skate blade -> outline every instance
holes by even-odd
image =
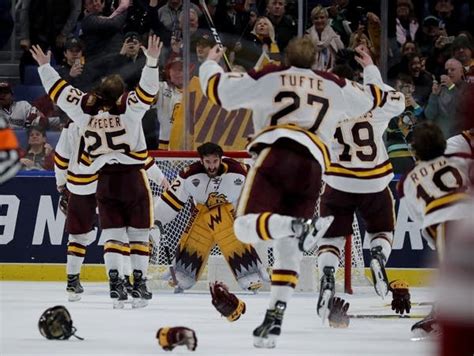
[[[315,224],[315,228],[317,231],[316,235],[311,234],[307,236],[303,243],[303,249],[307,252],[311,251],[315,248],[319,241],[324,235],[334,220],[334,216],[330,216],[324,217],[319,217]]]
[[[75,302],[81,300],[81,294],[79,294],[72,292],[68,292],[68,301],[71,302]]]
[[[385,280],[383,275],[382,268],[377,260],[372,260],[370,264],[370,267],[372,271],[374,279],[374,287],[377,294],[384,300],[386,295],[388,294],[388,286]]]
[[[120,300],[114,299],[113,304],[113,309],[124,309],[125,305],[125,300]]]
[[[332,293],[330,290],[325,290],[322,295],[320,303],[318,305],[318,309],[317,311],[322,321],[323,326],[329,314],[329,303]]]
[[[260,337],[255,337],[254,335],[254,347],[259,348],[275,348],[276,346],[276,341],[277,337],[272,335],[270,335],[266,338]]]
[[[144,299],[140,298],[133,298],[132,303],[132,308],[134,309],[143,308],[147,306],[148,305],[148,301]]]

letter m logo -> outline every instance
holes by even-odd
[[[218,224],[222,222],[221,209],[221,208],[219,205],[216,210],[215,208],[215,213],[217,214],[210,214],[210,221],[208,224],[209,228],[212,230],[214,230],[215,223]]]

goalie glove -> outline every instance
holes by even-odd
[[[329,326],[335,328],[345,328],[349,327],[350,319],[348,315],[347,312],[349,308],[350,304],[343,299],[338,297],[334,297],[333,299],[328,318]]]
[[[185,345],[191,351],[195,351],[197,344],[197,339],[194,330],[186,327],[165,327],[159,329],[156,335],[159,345],[166,351],[172,351],[176,346]]]
[[[245,313],[246,309],[245,303],[234,295],[233,293],[229,292],[228,287],[224,283],[220,282],[216,282],[214,283],[210,283],[210,291],[212,298],[212,303],[215,308],[224,316],[230,321],[235,321],[239,319],[241,315]]]
[[[403,315],[406,310],[406,313],[410,313],[411,305],[409,289],[408,283],[402,280],[395,280],[390,282],[389,289],[392,293],[392,297],[391,308],[397,313]]]
[[[64,186],[60,192],[60,196],[59,205],[60,210],[62,211],[65,216],[67,216],[68,202],[70,194],[70,193],[66,187]]]

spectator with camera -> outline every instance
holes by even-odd
[[[467,84],[465,83],[463,67],[460,61],[454,58],[450,58],[445,64],[445,69],[447,74],[440,76],[439,80],[433,81],[432,90],[427,104],[425,108],[425,114],[426,118],[435,122],[442,130],[445,137],[450,137],[459,133],[459,124],[455,121],[457,104]]]

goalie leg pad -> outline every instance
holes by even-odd
[[[204,210],[200,210],[189,230],[184,233],[179,242],[175,257],[175,269],[179,282],[179,274],[183,275],[183,280],[187,287],[189,285],[188,277],[190,277],[194,280],[193,285],[199,278],[207,261],[211,250],[214,245],[214,240],[206,223]],[[185,289],[185,286],[179,286]]]

